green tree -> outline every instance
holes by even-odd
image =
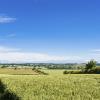
[[[90,60],[86,65],[85,70],[86,68],[86,72],[87,71],[94,69],[96,66],[96,61],[94,60]]]

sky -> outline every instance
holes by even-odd
[[[71,63],[69,62],[76,63],[74,62],[81,63],[86,62],[91,59],[95,59],[98,62],[100,62],[100,9],[100,1],[98,0],[0,0],[0,62],[2,63],[4,62],[9,63],[36,62],[45,62],[66,63]]]

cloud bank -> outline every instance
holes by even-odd
[[[84,55],[85,56],[80,55],[82,56],[58,56],[52,55],[41,53],[30,52],[26,52],[20,49],[12,48],[1,46],[0,47],[0,63],[78,63],[76,62],[81,63],[83,63],[89,61],[90,59],[94,59],[99,62],[100,62],[100,52],[97,53],[98,50],[94,51],[96,52],[93,51],[92,53]]]
[[[0,62],[3,63],[27,63],[42,62],[54,62],[59,63],[67,61],[76,61],[80,59],[80,57],[76,56],[71,57],[61,56],[57,56],[45,54],[40,53],[28,52],[23,52],[22,50],[18,49],[11,48],[0,46]]]

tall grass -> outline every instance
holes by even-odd
[[[11,75],[0,75],[0,79],[1,79],[3,83],[7,85],[7,89],[15,93],[20,97],[23,99],[21,100],[100,100],[100,75],[86,75],[88,74],[83,75],[77,74],[79,75],[73,74],[74,75],[69,74],[67,75],[63,75],[63,70],[46,70],[44,71],[50,74],[48,75],[28,75],[15,75],[17,76]]]

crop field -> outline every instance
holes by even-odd
[[[13,75],[37,75],[39,73],[36,73],[36,72],[31,69],[33,68],[16,68],[18,69],[12,68],[0,68],[0,74],[4,74]]]
[[[100,100],[100,75],[98,74],[83,74],[85,75],[77,74],[68,74],[64,75],[63,72],[63,70],[43,70],[48,73],[50,74],[46,75],[14,75],[0,74],[0,78],[3,83],[4,84],[6,85],[6,89],[10,91],[11,92],[15,93],[19,98],[20,96],[20,100]]]

